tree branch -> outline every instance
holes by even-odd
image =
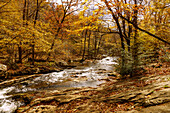
[[[9,1],[0,7],[0,9],[6,6],[11,0],[9,0]]]
[[[161,38],[143,29],[137,26],[132,22],[126,18],[124,17],[119,13],[119,16],[123,19],[127,21],[129,23],[130,23],[136,28],[141,31],[146,33],[151,36],[161,41],[170,45],[170,42],[168,42]]]

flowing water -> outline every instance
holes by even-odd
[[[17,108],[18,107],[24,105],[24,102],[19,101],[19,99],[13,99],[12,96],[19,93],[23,93],[35,92],[33,93],[40,92],[45,92],[55,90],[61,90],[69,88],[78,87],[96,87],[100,84],[105,82],[105,81],[101,79],[108,77],[108,73],[113,70],[113,65],[117,63],[113,62],[117,59],[116,58],[110,57],[106,57],[105,59],[99,60],[95,63],[87,66],[79,66],[75,68],[70,69],[66,69],[60,72],[55,72],[47,74],[44,74],[38,77],[23,81],[14,85],[10,87],[5,87],[7,88],[0,89],[0,113],[9,113],[14,112]]]

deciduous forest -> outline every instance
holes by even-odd
[[[160,107],[153,108],[157,105],[163,106],[168,111],[170,102],[170,44],[170,0],[0,0],[0,112],[8,113],[11,112],[35,112],[39,113],[43,112],[56,113],[80,113],[103,112],[101,113],[118,112],[122,113],[132,111],[133,113],[148,112]],[[7,106],[10,106],[9,109],[3,109]],[[163,85],[154,85],[159,83]],[[93,87],[94,84],[98,86]]]

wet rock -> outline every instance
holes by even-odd
[[[76,75],[71,75],[70,77],[76,78],[80,77]]]
[[[71,81],[78,82],[76,83],[83,81],[87,81],[89,79],[85,76],[83,76],[81,77],[75,78]]]
[[[106,97],[101,95],[106,94],[106,88],[102,87],[102,89],[84,89],[80,89],[76,88],[61,92],[57,91],[52,93],[53,96],[43,98],[39,98],[32,101],[31,102],[28,106],[32,106],[29,108],[25,107],[29,112],[34,109],[42,111],[41,110],[41,106],[42,104],[55,102],[59,103],[59,105],[69,104],[71,102],[76,101],[82,99],[91,99],[91,101],[96,102],[105,102],[109,104],[118,103],[123,103],[132,102],[135,104],[134,105],[129,107],[128,110],[131,110],[136,107],[141,106],[149,107],[151,106],[155,106],[166,103],[170,102],[170,87],[163,87],[169,83],[169,79],[163,79],[168,81],[161,82],[161,84],[155,83],[157,84],[151,84],[145,87],[139,88],[125,92],[123,92],[116,94],[110,95]],[[80,109],[86,111],[87,113],[92,110],[92,111],[95,109],[91,109],[86,103],[79,106],[76,106],[76,109]],[[78,95],[90,92],[91,90],[91,92],[95,91],[104,92],[103,94],[99,95],[93,95],[87,96],[89,95],[83,96],[85,95]],[[110,91],[117,90],[122,88],[123,90],[122,84],[116,84],[113,86],[109,86]],[[145,111],[147,110],[141,111],[139,108],[138,110],[128,111],[127,112],[127,113],[149,113],[153,111],[151,110],[153,109],[149,109],[150,112]],[[158,111],[163,111],[159,113],[168,113],[168,110],[165,110],[161,109]],[[168,75],[164,77],[167,78],[169,78],[170,76]],[[118,113],[126,113],[126,112],[126,111],[121,112],[121,111]],[[38,104],[40,108],[35,108]],[[75,80],[79,80],[78,78],[74,78]],[[109,113],[109,110],[105,112]],[[132,86],[128,86],[129,88]],[[93,111],[95,112],[97,113],[97,111]],[[152,112],[154,113],[156,113],[157,112]],[[124,86],[126,84],[125,82]],[[169,107],[166,108],[169,109]]]
[[[115,72],[111,72],[113,73],[109,73],[108,76],[117,77],[119,77],[121,75]]]
[[[36,113],[34,112],[38,113],[42,113],[44,112],[48,113],[46,112],[51,113],[56,112],[56,108],[58,108],[56,106],[48,105],[39,105],[41,106],[37,106],[33,108],[34,109],[28,112],[31,113]]]
[[[57,111],[56,112],[57,108],[56,106],[48,105],[39,105],[41,106],[36,106],[32,107],[29,111],[23,113],[56,113]],[[19,112],[20,112],[20,113],[26,110],[23,109],[25,108],[20,108],[16,111]]]
[[[66,94],[57,90],[53,90],[55,91],[49,91],[48,90],[47,95],[53,95],[51,96],[55,95],[54,96],[58,95],[62,95]]]
[[[7,71],[7,66],[3,64],[0,64],[0,71]]]
[[[108,76],[117,77],[116,74],[112,73],[109,73]]]
[[[138,105],[141,106],[146,106],[144,107],[154,106],[170,102],[170,87],[164,87],[168,85],[166,84],[169,84],[169,81],[164,81],[164,82],[153,84],[151,84],[141,89],[136,88],[135,90],[124,93],[120,93],[116,95],[111,95],[110,97],[97,99],[96,101],[103,101],[109,103],[117,103],[132,102],[136,103],[137,107]],[[168,80],[166,79],[165,78],[169,78],[169,75],[168,75],[164,78],[163,76],[164,80]],[[118,84],[116,87],[119,88]],[[129,87],[131,87],[130,85]]]
[[[109,71],[103,70],[99,70],[95,73],[100,74],[105,73],[109,73]]]
[[[42,103],[46,103],[54,101],[61,103],[59,104],[66,103],[67,103],[77,99],[85,98],[89,98],[85,96],[75,95],[60,95],[58,96],[52,96],[44,98],[40,98],[36,99],[35,100],[31,102],[30,106],[38,105],[38,104]]]
[[[150,106],[157,105],[165,103],[170,102],[170,88],[166,88],[168,89],[159,90],[161,91],[156,91],[151,94],[147,96],[146,97],[146,98],[143,104],[145,106]]]
[[[17,101],[20,101],[22,103],[29,104],[31,101],[33,97],[34,96],[32,96],[28,93],[19,93],[14,95],[11,97]]]
[[[17,113],[39,113],[46,112],[51,113],[56,112],[56,106],[48,105],[42,105],[45,104],[50,103],[54,101],[60,103],[58,104],[63,104],[68,103],[75,100],[80,99],[84,99],[89,98],[91,97],[76,95],[60,95],[56,96],[52,96],[43,98],[39,98],[32,101],[31,102],[31,103],[26,106],[22,107],[19,107],[17,111]]]
[[[125,111],[118,111],[115,113],[170,113],[170,106],[169,108],[170,104],[170,103],[168,103],[164,104],[155,106],[151,106],[149,107],[137,110]]]
[[[0,79],[8,78],[7,77],[7,66],[3,64],[0,64]],[[1,79],[0,81],[1,83]]]
[[[85,76],[81,76],[80,79],[82,81],[87,81],[89,79]]]
[[[37,75],[31,75],[24,77],[16,79],[5,81],[0,83],[0,87],[10,86],[10,85],[24,81],[30,79],[34,77],[37,77],[41,75],[39,74],[35,74]]]

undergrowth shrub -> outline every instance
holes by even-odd
[[[139,46],[138,51],[136,54],[138,59],[134,59],[133,54],[132,56],[132,52],[125,51],[121,51],[124,52],[121,54],[125,56],[121,56],[118,60],[118,65],[115,66],[116,71],[120,74],[123,76],[121,77],[123,77],[127,75],[133,76],[140,75],[144,72],[147,71],[143,68],[147,65],[158,60],[157,51],[149,49],[148,50],[145,48],[141,46]],[[124,58],[124,62],[122,64],[122,58]],[[134,60],[138,60],[137,63],[138,64],[133,64],[137,62]]]

